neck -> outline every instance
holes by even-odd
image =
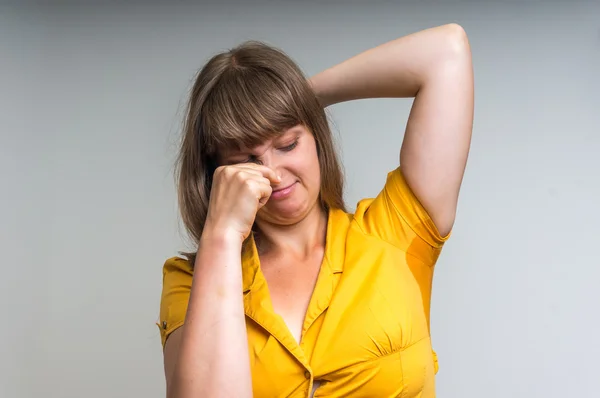
[[[327,220],[328,216],[327,212],[318,202],[301,221],[291,225],[278,225],[256,221],[259,231],[256,235],[256,243],[259,254],[269,254],[282,253],[293,254],[304,259],[314,253],[315,248],[323,248],[325,245],[327,226]]]

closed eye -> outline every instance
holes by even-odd
[[[250,156],[250,157],[243,159],[241,159],[231,160],[227,162],[228,165],[232,165],[250,163],[254,163],[259,164],[261,163],[259,159],[258,158],[254,156]]]
[[[238,160],[230,161],[229,164],[250,163],[262,164],[262,163],[259,158],[253,155],[252,155],[247,158],[242,160]],[[298,140],[296,140],[296,141],[289,145],[281,148],[279,148],[279,150],[285,152],[289,152],[296,148],[298,144]]]
[[[242,163],[254,163],[260,165],[263,163],[255,156],[251,156]]]
[[[297,146],[298,142],[297,139],[295,142],[290,145],[286,146],[287,147],[280,148],[281,151],[288,152],[292,150]]]

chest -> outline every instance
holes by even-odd
[[[386,246],[377,252],[372,250],[368,253],[353,249],[354,245],[349,245],[343,272],[324,264],[319,274],[320,263],[316,262],[303,268],[290,270],[266,267],[264,274],[270,289],[273,309],[282,318],[296,339],[302,338],[300,347],[284,337],[278,326],[272,326],[267,315],[263,318],[253,317],[259,323],[251,322],[248,328],[255,396],[310,396],[310,391],[316,387],[316,396],[354,396],[358,390],[365,396],[381,396],[434,397],[434,373],[432,349],[419,284],[401,253]],[[308,326],[301,335],[303,324]]]
[[[281,256],[261,259],[261,267],[268,287],[272,305],[274,310],[284,321],[296,341],[300,341],[304,322],[307,310],[316,285],[323,259],[323,250],[316,250],[309,258],[301,260],[296,258]]]

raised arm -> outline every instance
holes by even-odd
[[[473,74],[470,47],[465,31],[458,24],[447,24],[408,35],[370,49],[324,71],[311,78],[311,84],[324,106],[355,99],[415,97],[413,103],[400,152],[400,159],[403,175],[418,199],[429,214],[442,236],[449,233],[454,223],[460,187],[463,177],[470,145],[473,120]]]

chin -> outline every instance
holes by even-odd
[[[282,225],[292,225],[300,221],[306,217],[314,206],[311,206],[309,202],[305,200],[306,201],[286,201],[278,203],[274,203],[269,206],[269,202],[259,213],[261,219],[270,223]]]

